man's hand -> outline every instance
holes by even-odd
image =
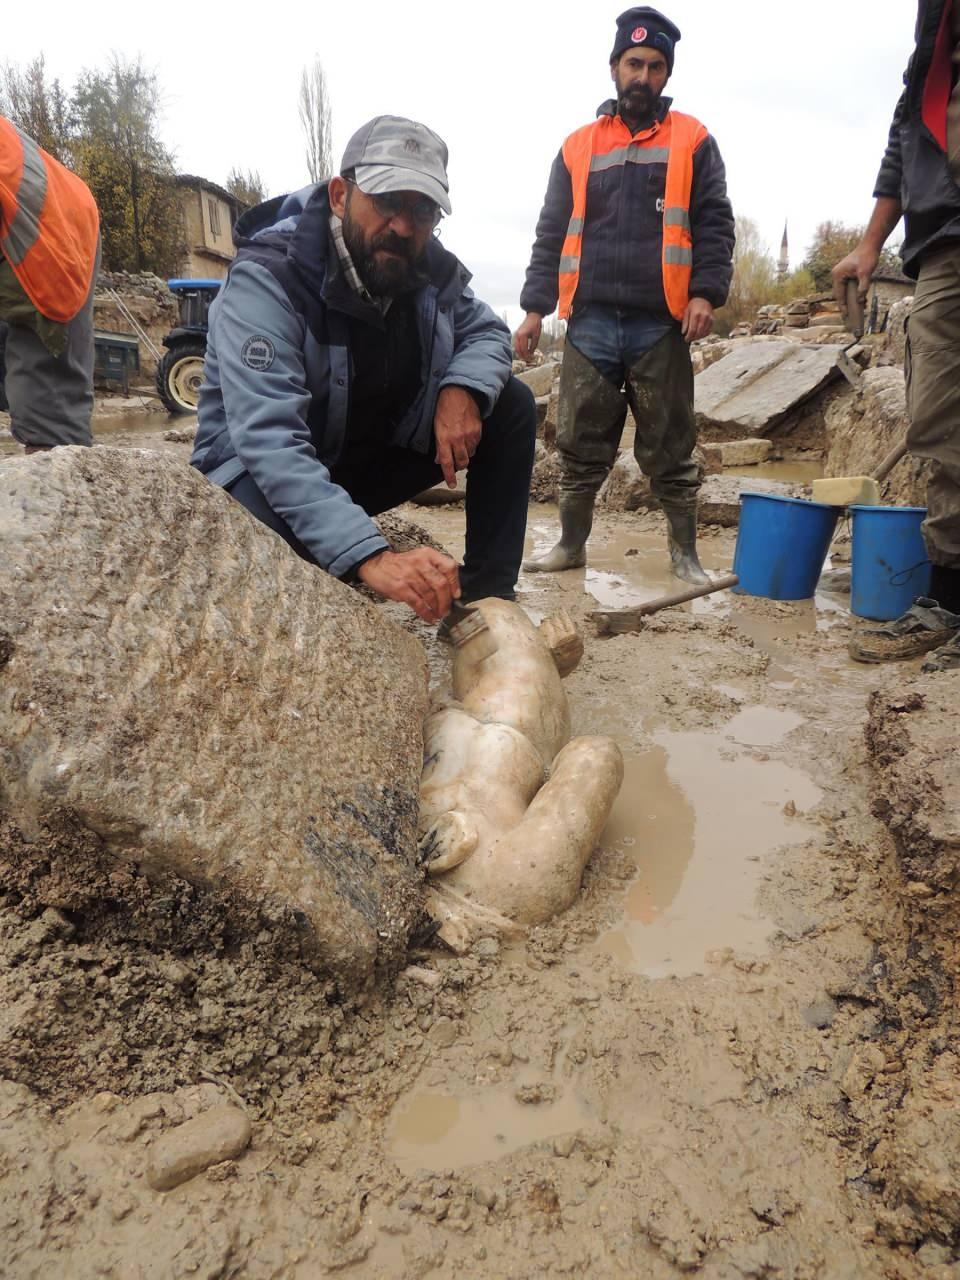
[[[402,553],[385,551],[361,564],[356,574],[363,582],[385,598],[408,604],[425,622],[437,622],[448,613],[453,600],[460,595],[458,567],[453,559],[429,547],[421,547]]]
[[[711,304],[704,299],[695,297],[690,299],[684,314],[682,324],[682,335],[689,344],[705,337],[712,331],[714,324],[714,310]]]
[[[437,445],[435,460],[442,469],[445,481],[450,489],[456,488],[456,472],[467,467],[479,444],[482,434],[482,422],[477,404],[472,395],[462,387],[450,386],[440,391],[434,423],[434,428]]]
[[[858,284],[858,293],[862,303],[866,302],[870,283],[879,261],[879,250],[868,244],[862,242],[855,249],[838,263],[832,270],[834,293],[845,319],[847,310],[845,286],[848,279],[855,278]]]
[[[514,335],[514,348],[516,355],[527,363],[531,361],[540,341],[542,330],[542,316],[537,313],[528,313]]]

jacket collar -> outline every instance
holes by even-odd
[[[258,240],[284,244],[289,258],[309,289],[324,300],[330,287],[339,295],[341,286],[345,284],[337,255],[330,241],[328,184],[324,182],[289,195],[277,197],[246,212],[236,224],[235,241],[238,248]],[[425,267],[426,287],[436,290],[440,305],[451,303],[460,295],[471,279],[471,272],[434,237],[428,244]]]

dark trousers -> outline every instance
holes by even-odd
[[[652,492],[666,509],[695,507],[700,483],[699,469],[693,455],[697,440],[694,412],[694,380],[689,348],[677,323],[660,320],[645,313],[592,303],[575,311],[568,328],[561,377],[557,444],[561,459],[561,491],[570,494],[596,494],[615,461],[629,405],[636,422],[634,453],[642,472],[650,478]]]
[[[536,431],[536,414],[532,395],[526,386],[511,376],[492,414],[484,421],[481,441],[468,469],[465,554],[460,580],[464,601],[492,596],[512,598],[523,552]],[[371,516],[394,508],[442,479],[442,471],[433,459],[434,449],[427,455],[392,446],[367,455],[348,453],[331,468],[331,479]],[[316,564],[314,557],[270,505],[251,477],[245,472],[228,491],[262,522],[281,536],[303,559]]]

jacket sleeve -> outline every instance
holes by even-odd
[[[734,214],[727,193],[725,167],[715,140],[710,134],[695,153],[691,199],[691,223],[693,242],[693,265],[689,296],[703,298],[716,308],[723,306],[727,299],[733,272],[733,253],[736,240]]]
[[[893,198],[899,200],[901,196],[903,168],[901,146],[901,127],[906,107],[906,90],[904,90],[896,106],[889,134],[887,146],[873,192],[875,198]],[[904,80],[909,76],[909,67]]]
[[[482,419],[490,415],[512,371],[511,335],[507,326],[487,304],[477,299],[469,288],[465,288],[453,308],[454,333],[453,338],[453,354],[440,382],[440,388],[456,385],[470,390],[476,396]]]
[[[344,489],[332,483],[329,471],[318,458],[306,420],[312,397],[307,387],[303,351],[305,327],[272,275],[256,263],[240,262],[233,267],[212,313],[212,337],[215,344],[228,430],[237,456],[272,507],[325,570],[340,578],[388,545],[376,526]],[[250,338],[258,339],[256,360],[243,355]]]
[[[555,159],[550,174],[544,202],[536,229],[535,239],[520,301],[523,311],[549,315],[556,309],[559,295],[559,268],[562,251],[573,209],[573,196],[572,181],[561,151]]]

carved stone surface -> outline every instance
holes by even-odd
[[[66,449],[0,464],[0,813],[28,836],[65,815],[98,837],[107,853],[160,881],[172,876],[225,893],[257,928],[295,931],[307,959],[347,983],[362,981],[378,963],[398,962],[421,902],[415,850],[426,684],[425,659],[421,645],[345,585],[303,561],[224,493],[177,459],[144,450]]]

